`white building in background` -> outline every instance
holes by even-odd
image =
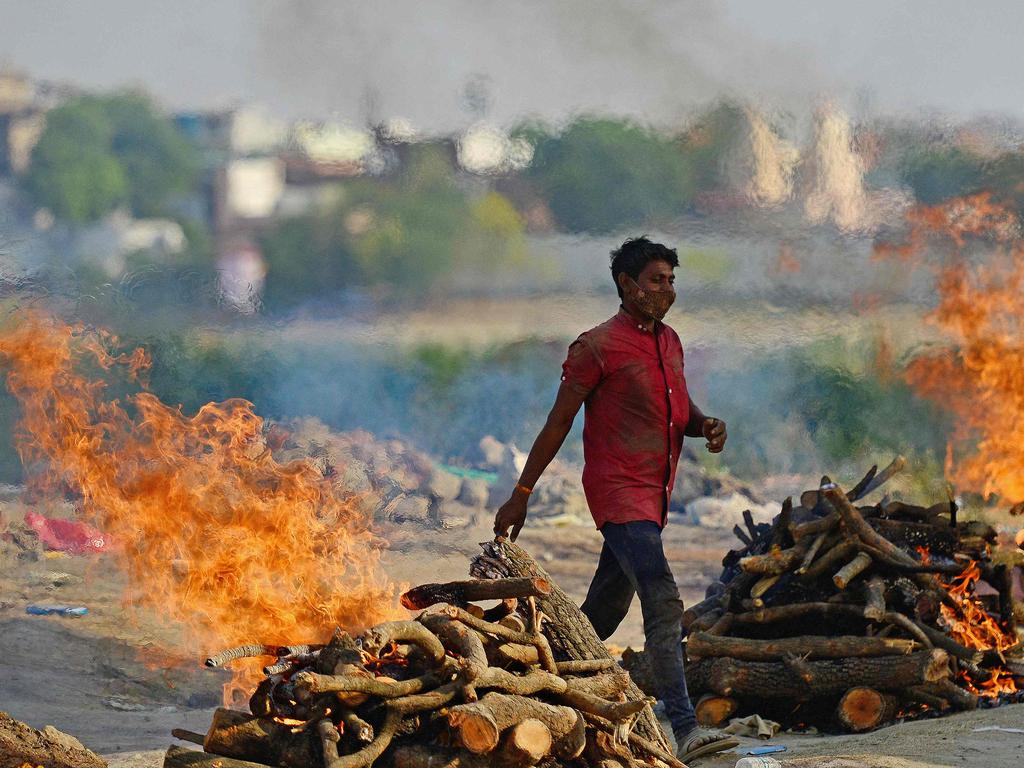
[[[262,302],[261,298],[267,273],[266,265],[261,252],[254,242],[248,237],[240,236],[227,241],[221,250],[217,262],[218,285],[220,296],[225,304],[244,314],[252,314],[259,311]]]
[[[497,127],[482,122],[471,127],[459,138],[456,148],[457,161],[462,168],[472,173],[484,175],[506,173],[526,168],[533,160],[533,147],[524,139],[513,139]]]
[[[369,130],[338,123],[317,123],[303,122],[295,125],[290,138],[289,167],[291,175],[301,178],[335,178],[361,175],[373,166],[378,147],[374,134]]]
[[[230,160],[219,170],[215,184],[216,192],[215,209],[218,225],[222,229],[240,221],[256,221],[268,219],[274,215],[285,190],[285,166],[283,161],[275,157],[249,157]]]

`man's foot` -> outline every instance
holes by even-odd
[[[739,741],[733,737],[719,730],[698,726],[693,729],[688,733],[677,738],[677,746],[676,755],[681,761],[688,762],[700,757],[734,748],[739,745]]]

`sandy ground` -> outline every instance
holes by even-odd
[[[116,768],[157,768],[174,726],[204,733],[218,700],[222,677],[197,665],[207,648],[193,655],[169,651],[178,635],[155,616],[141,616],[130,622],[121,604],[122,579],[100,559],[65,556],[27,564],[6,562],[0,568],[0,709],[38,728],[51,723],[107,757]],[[1024,707],[1007,707],[903,724],[858,736],[783,736],[772,742],[788,746],[787,758],[811,755],[861,755],[859,765],[898,768],[929,766],[973,766],[995,768],[1024,765],[1024,734],[973,730],[985,726],[1024,728]],[[397,580],[419,582],[465,577],[469,558],[489,535],[489,520],[483,519],[469,529],[427,534],[409,531],[395,536],[385,562]],[[548,568],[558,583],[580,601],[584,597],[600,548],[600,534],[588,527],[555,528],[528,527],[520,539]],[[665,541],[685,602],[701,599],[707,580],[717,573],[722,554],[730,544],[729,536],[678,524],[668,527]],[[23,611],[29,602],[62,602],[88,605],[91,613],[79,619],[28,616]],[[643,644],[637,605],[611,641],[619,646]],[[732,766],[741,755],[732,753],[697,763],[710,766]],[[739,750],[757,745],[749,740]]]

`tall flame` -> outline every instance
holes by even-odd
[[[983,194],[916,209],[908,217],[910,228],[906,242],[897,246],[881,246],[880,252],[906,257],[920,255],[930,247],[946,256],[938,267],[939,302],[929,319],[945,331],[956,349],[951,353],[921,355],[911,362],[906,377],[917,392],[940,404],[954,416],[954,436],[947,455],[949,478],[959,487],[988,495],[997,494],[1012,501],[1024,500],[1024,243],[1016,216]],[[972,262],[971,244],[985,248],[985,263]]]
[[[0,336],[0,355],[8,365],[7,382],[22,411],[15,442],[32,482],[38,487],[70,489],[81,496],[81,511],[115,539],[115,556],[129,577],[132,600],[184,625],[194,654],[200,655],[236,644],[255,642],[283,644],[324,640],[335,626],[357,629],[397,614],[395,591],[379,565],[379,544],[363,506],[335,490],[309,462],[277,463],[263,439],[263,422],[249,402],[239,399],[206,404],[193,417],[165,404],[145,389],[144,377],[151,361],[142,349],[123,354],[116,339],[108,333],[28,313]],[[119,373],[133,391],[122,399],[113,396],[107,379]]]

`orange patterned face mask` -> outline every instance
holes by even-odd
[[[676,295],[674,288],[670,287],[666,290],[654,291],[647,291],[641,288],[637,282],[630,277],[630,281],[636,289],[634,293],[633,298],[637,305],[645,315],[652,319],[661,321],[665,316],[675,301]]]

